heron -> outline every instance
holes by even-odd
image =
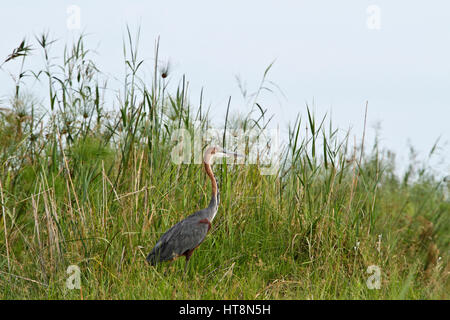
[[[237,153],[229,152],[220,147],[215,146],[207,149],[204,155],[203,160],[204,167],[207,175],[211,181],[212,194],[208,207],[200,210],[190,215],[174,225],[160,237],[156,244],[147,257],[146,261],[153,266],[161,262],[168,261],[172,261],[181,256],[186,258],[185,262],[184,273],[186,273],[189,261],[194,251],[204,240],[211,227],[211,223],[216,215],[218,208],[220,199],[218,187],[216,179],[212,170],[211,165],[213,158],[226,157],[242,157],[242,155]]]

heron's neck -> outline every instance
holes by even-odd
[[[211,181],[212,190],[212,194],[209,206],[208,205],[209,213],[209,221],[213,220],[217,211],[218,206],[219,202],[219,195],[217,183],[214,175],[211,168],[209,161],[205,161],[205,166],[206,172],[209,177]]]
[[[212,198],[216,198],[217,196],[217,190],[218,192],[217,183],[215,177],[212,171],[211,166],[209,162],[205,162],[205,168],[206,172],[209,177],[211,181],[212,191]]]

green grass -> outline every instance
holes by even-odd
[[[200,99],[199,105],[190,102],[185,77],[173,94],[167,90],[168,79],[160,76],[168,71],[155,63],[151,84],[144,82],[136,44],[129,33],[123,46],[126,74],[120,91],[112,101],[104,97],[109,93],[104,74],[97,69],[90,51],[84,48],[83,38],[64,51],[62,61],[51,58],[51,42],[45,34],[37,38],[33,47],[24,41],[0,67],[4,72],[9,65],[18,64],[15,91],[9,101],[3,101],[0,118],[0,297],[6,299],[449,299],[449,181],[433,176],[426,164],[413,164],[403,176],[396,173],[393,155],[375,143],[354,145],[353,139],[332,127],[331,118],[318,118],[308,109],[289,129],[289,140],[282,154],[279,173],[270,176],[260,175],[259,164],[229,165],[219,162],[213,167],[221,187],[221,204],[212,228],[204,243],[194,252],[187,275],[183,275],[184,259],[152,268],[146,264],[145,257],[162,233],[179,220],[209,203],[210,185],[200,164],[174,164],[170,158],[175,142],[170,139],[174,129],[203,130],[214,123]],[[260,88],[249,106],[249,114],[234,118],[229,115],[221,125],[229,136],[233,129],[264,131],[270,121],[259,101],[259,94],[265,87],[269,67],[264,73]],[[81,290],[66,290],[67,268],[75,264],[81,269]],[[48,89],[47,99],[38,103],[27,90],[30,78]],[[367,267],[377,265],[381,271],[381,289],[369,290]],[[41,51],[44,58],[43,70],[26,70],[26,58]],[[154,56],[158,62],[158,41]]]

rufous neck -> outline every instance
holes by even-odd
[[[217,183],[214,175],[212,171],[209,159],[205,159],[204,165],[205,167],[206,172],[211,181],[212,193],[212,197],[217,197]],[[209,161],[206,161],[207,160]]]

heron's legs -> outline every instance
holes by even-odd
[[[184,270],[184,274],[185,276],[187,272],[188,262],[189,264],[189,259],[187,257]]]
[[[188,264],[191,256],[194,250],[194,249],[187,251],[185,255],[186,259],[186,261],[184,271],[184,275],[186,275],[187,271]]]

